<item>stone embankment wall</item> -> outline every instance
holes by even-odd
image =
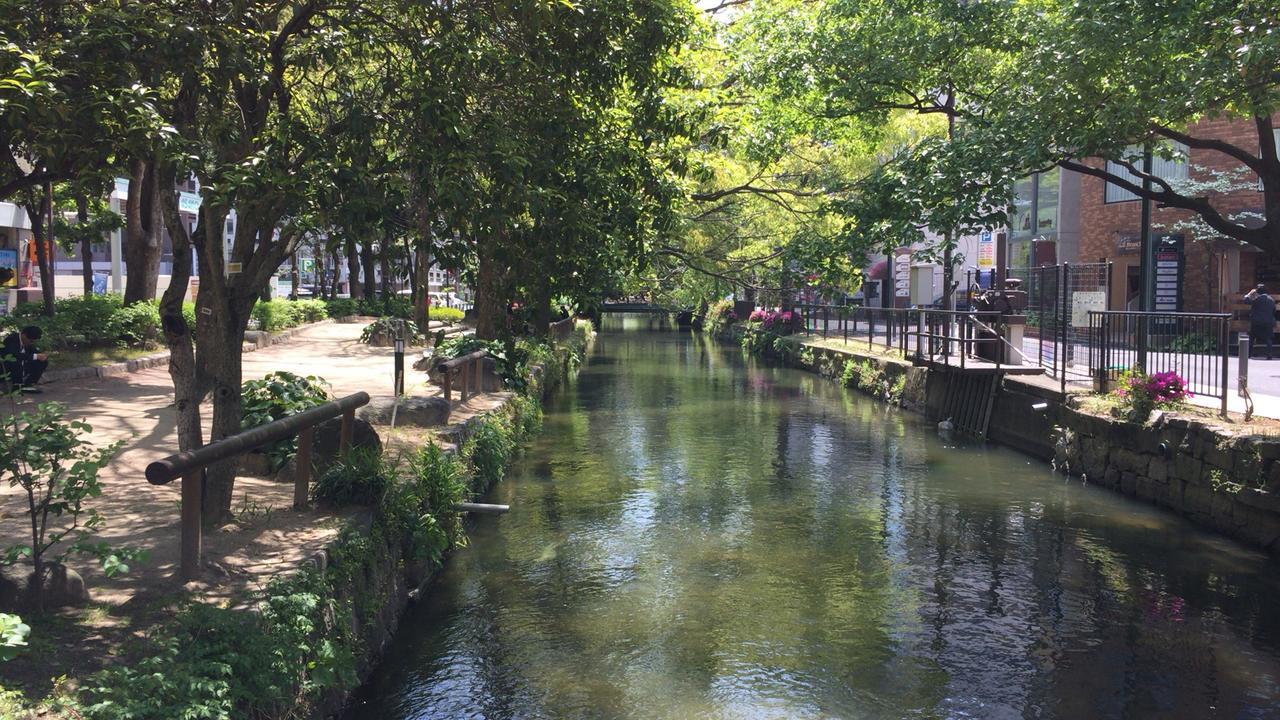
[[[353,607],[356,611],[346,615],[351,637],[359,638],[355,672],[362,685],[374,671],[395,634],[401,619],[412,602],[425,596],[427,588],[443,566],[426,559],[415,559],[407,555],[403,538],[388,536],[371,511],[366,511],[349,521],[342,537],[312,557],[311,562],[318,570],[335,569],[342,581],[335,584],[333,602],[336,607]],[[579,360],[590,348],[589,338],[584,347],[560,346],[552,366],[535,369],[536,389],[529,394],[542,401],[577,370]],[[484,423],[502,415],[514,424],[521,422],[519,415],[523,406],[514,399],[495,411],[449,427],[441,435],[458,446]],[[336,717],[349,701],[355,688],[334,687],[315,700],[304,710],[312,718]],[[473,490],[481,496],[492,488],[473,485]]]
[[[1280,439],[1227,436],[1193,419],[1162,416],[1147,426],[1060,406],[1056,409],[1059,422],[1054,437],[1054,463],[1058,468],[1091,482],[1169,509],[1198,524],[1280,556]]]
[[[1056,391],[1009,376],[1003,380],[994,398],[987,438],[1051,463],[1059,470],[1132,497],[1162,506],[1197,524],[1280,557],[1280,438],[1235,437],[1192,419],[1162,416],[1146,426],[1087,412],[1064,402]],[[850,362],[874,364],[886,378],[886,386],[905,376],[900,396],[892,399],[904,407],[938,420],[945,386],[953,377],[902,361],[851,351],[811,347],[796,351],[763,351],[791,365],[840,380],[840,369]],[[717,333],[725,341],[741,343],[744,329],[734,325]],[[884,401],[888,394],[874,391],[867,393]]]

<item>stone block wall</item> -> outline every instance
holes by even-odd
[[[1054,462],[1058,468],[1088,481],[1169,509],[1202,526],[1237,539],[1280,557],[1280,439],[1228,436],[1192,419],[1162,417],[1144,426],[1063,406],[1058,408],[1059,425],[1054,434]]]

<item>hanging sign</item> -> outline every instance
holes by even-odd
[[[184,191],[179,193],[178,210],[182,212],[194,214],[198,213],[201,206],[201,199],[200,195]]]

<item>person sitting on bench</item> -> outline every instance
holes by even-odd
[[[39,351],[35,344],[42,336],[42,329],[35,325],[24,327],[21,331],[11,333],[3,340],[3,350],[0,354],[3,358],[3,373],[0,377],[9,384],[11,388],[20,388],[22,392],[35,393],[43,392],[35,386],[48,365],[47,355]]]

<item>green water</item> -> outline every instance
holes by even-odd
[[[885,407],[809,374],[744,359],[739,350],[633,319],[608,321],[578,379],[549,402],[544,431],[489,499],[513,506],[508,516],[480,519],[426,600],[408,614],[382,666],[348,713],[352,718],[1280,718],[1280,584],[1276,566],[1257,553],[1196,530],[1176,517],[1054,473],[1048,466],[1005,449],[941,440],[930,422]]]

